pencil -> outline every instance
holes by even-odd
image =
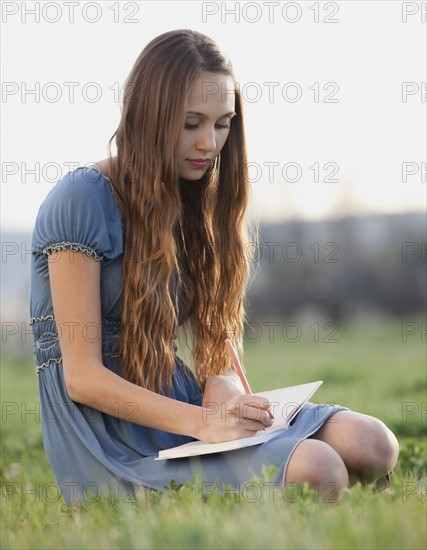
[[[253,395],[249,385],[242,368],[237,354],[231,341],[227,338],[225,341],[227,351],[229,355],[234,369],[241,381],[245,391],[249,395]]]

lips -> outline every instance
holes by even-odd
[[[186,159],[192,167],[197,168],[195,169],[205,168],[210,163],[210,159]]]

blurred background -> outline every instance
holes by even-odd
[[[252,342],[261,328],[267,330],[268,322],[281,320],[287,323],[306,323],[305,329],[314,322],[341,324],[346,321],[375,322],[403,319],[416,322],[408,333],[415,331],[420,342],[425,338],[425,331],[417,319],[425,314],[426,296],[425,232],[426,222],[424,213],[412,213],[360,216],[310,221],[297,220],[259,225],[259,243],[254,240],[248,243],[246,251],[251,263],[252,273],[247,295],[248,322],[258,326],[254,334],[248,325],[247,339]],[[32,352],[32,337],[29,323],[29,268],[31,244],[29,232],[9,232],[2,234],[3,263],[1,283],[2,307],[2,353],[29,357]],[[289,341],[298,335],[289,332]]]

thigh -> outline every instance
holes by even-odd
[[[372,443],[373,425],[374,418],[364,414],[351,411],[338,411],[329,418],[318,431],[313,434],[311,438],[323,441],[332,446],[340,455],[344,459],[350,460],[354,453],[363,452],[370,443]]]

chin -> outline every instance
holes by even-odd
[[[207,171],[203,171],[202,173],[197,172],[191,173],[192,172],[181,174],[183,175],[179,174],[179,178],[183,180],[190,181],[198,181],[202,179],[206,172]]]

